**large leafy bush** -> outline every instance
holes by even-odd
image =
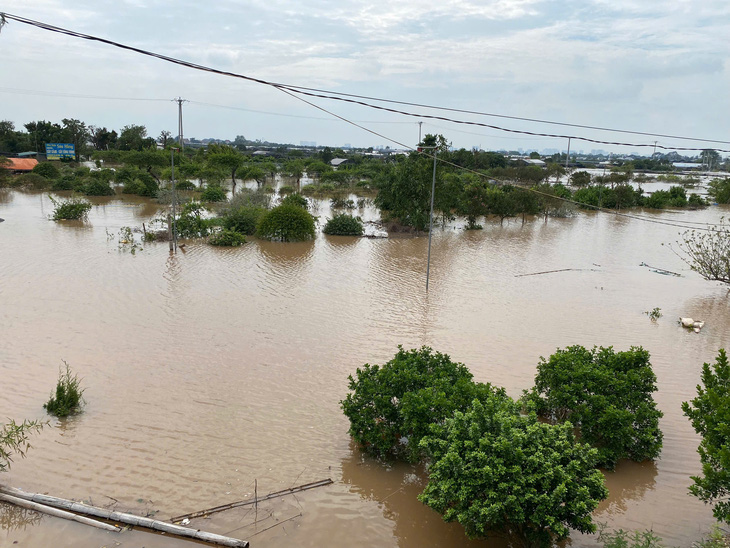
[[[597,451],[586,445],[575,442],[570,423],[551,425],[539,422],[534,415],[523,416],[504,408],[497,399],[475,401],[470,409],[464,413],[458,411],[441,426],[434,427],[432,435],[422,439],[421,446],[427,450],[432,460],[429,470],[429,482],[419,499],[442,514],[446,521],[459,521],[469,537],[486,537],[493,533],[517,536],[524,546],[547,547],[569,535],[571,528],[583,532],[596,532],[590,515],[600,502],[608,496],[603,475],[595,469]]]
[[[465,365],[452,361],[448,355],[433,351],[427,347],[407,351],[400,347],[393,359],[381,366],[366,364],[349,377],[349,387],[351,391],[341,403],[344,413],[350,420],[350,435],[369,453],[380,458],[397,457],[413,462],[420,459],[423,453],[419,443],[429,432],[432,424],[439,423],[452,416],[455,411],[467,409],[474,399],[488,399],[494,397],[508,407],[515,408],[502,389],[496,390],[489,385],[474,383],[471,374]]]
[[[579,428],[582,440],[596,447],[599,454],[598,465],[613,468],[618,460],[624,458],[640,461],[657,458],[661,450],[663,436],[658,423],[663,414],[656,407],[652,395],[656,390],[656,378],[649,361],[649,353],[641,347],[633,347],[628,351],[615,353],[612,347],[587,349],[577,345],[558,350],[548,360],[540,359],[534,388],[524,397],[529,407],[545,417],[557,422],[570,421]]]
[[[315,234],[314,218],[304,209],[298,206],[289,204],[285,204],[274,208],[262,216],[257,227],[257,236],[264,239],[282,241],[284,242],[308,240],[314,238]]]
[[[693,428],[703,437],[698,449],[702,465],[702,476],[692,476],[694,483],[690,488],[691,493],[705,502],[714,503],[713,514],[719,520],[730,523],[730,366],[725,349],[721,348],[714,364],[704,363],[701,376],[702,384],[697,386],[697,397],[690,401],[682,403],[682,409],[691,421]]]

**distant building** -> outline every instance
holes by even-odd
[[[6,158],[10,163],[5,165],[5,168],[13,172],[19,173],[23,173],[32,171],[35,166],[38,165],[38,161],[33,158]]]
[[[330,164],[335,168],[339,167],[339,166],[347,164],[351,162],[347,159],[341,158],[335,158],[330,161]]]
[[[522,157],[510,157],[509,160],[517,163],[523,165],[528,165],[528,166],[532,165],[540,167],[544,167],[546,165],[545,161],[538,159],[534,159]]]

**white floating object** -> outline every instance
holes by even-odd
[[[689,328],[694,327],[694,323],[695,323],[693,319],[688,317],[689,318],[681,318],[680,316],[680,321],[683,327],[685,327]]]
[[[181,524],[184,525],[188,525],[190,523],[190,519],[186,518],[183,520],[182,520]]]

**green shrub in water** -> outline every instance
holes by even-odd
[[[201,200],[208,202],[222,202],[227,200],[226,191],[221,187],[217,185],[209,185],[204,190],[201,195]]]
[[[77,375],[71,373],[68,363],[64,361],[65,371],[61,368],[55,391],[51,396],[48,402],[44,406],[48,413],[61,418],[73,414],[80,412],[80,408],[83,401],[82,395],[84,391],[80,386],[80,380]]]
[[[33,167],[32,172],[45,178],[51,180],[58,178],[60,175],[59,169],[53,163],[47,162],[42,162]]]
[[[283,198],[280,205],[294,205],[306,209],[308,208],[308,202],[306,198],[300,194],[295,193],[287,196]]]
[[[56,221],[61,220],[77,220],[85,218],[92,207],[92,204],[84,200],[76,198],[72,198],[65,200],[57,201],[50,197],[51,202],[54,204],[54,211],[52,217],[52,219]]]
[[[308,240],[314,238],[315,234],[314,218],[304,209],[296,205],[284,204],[270,210],[261,218],[257,227],[257,236],[264,239],[283,241],[283,242]]]
[[[224,246],[233,247],[242,245],[247,241],[244,235],[235,231],[225,229],[216,233],[209,237],[208,243],[215,246]]]
[[[336,215],[333,218],[328,220],[323,230],[324,234],[333,235],[362,236],[363,232],[363,225],[361,219],[342,213],[344,214]]]

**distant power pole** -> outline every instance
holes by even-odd
[[[419,128],[419,136],[418,143],[420,146],[421,142],[421,137],[422,121],[420,121],[418,122]]]
[[[655,141],[654,144],[654,151],[652,156],[654,156],[656,153],[657,141]]]
[[[183,128],[183,117],[182,104],[187,101],[179,97],[173,100],[178,103],[179,117],[179,126],[178,131],[179,145],[182,152],[184,147]]]
[[[566,162],[565,167],[567,171],[568,168],[568,164],[569,160],[570,150],[571,137],[568,137],[568,144],[566,158]]]

